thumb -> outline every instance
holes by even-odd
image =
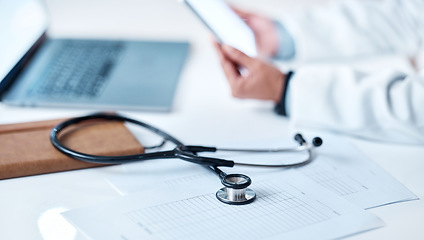
[[[245,20],[244,21],[250,18],[252,14],[251,14],[247,12],[232,6],[231,5],[231,9],[241,18],[243,19],[241,20]]]
[[[254,62],[254,58],[252,58],[248,56],[242,52],[232,47],[227,45],[223,45],[222,49],[225,55],[231,60],[238,65],[243,66],[249,68]]]

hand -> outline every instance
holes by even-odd
[[[258,58],[252,58],[237,50],[227,45],[222,46],[215,41],[214,45],[217,50],[222,67],[231,87],[233,96],[239,98],[247,98],[265,100],[271,100],[277,103],[280,99],[282,94],[283,83],[285,76],[278,68]],[[248,72],[245,74],[241,74],[238,69],[241,67],[243,68]]]
[[[252,30],[255,36],[256,43],[259,55],[266,57],[270,57],[275,56],[278,50],[278,36],[277,31],[274,24],[271,19],[263,16],[251,13],[246,12],[236,8],[232,9],[241,17]]]

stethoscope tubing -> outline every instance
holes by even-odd
[[[253,149],[233,148],[217,148],[217,151],[239,152],[258,153],[271,153],[294,152],[298,152],[307,150],[311,148],[311,146],[307,145],[303,145],[299,146],[290,148],[286,148],[266,149]]]
[[[100,113],[74,118],[63,122],[55,126],[50,133],[50,139],[54,147],[66,155],[79,160],[92,163],[105,164],[122,164],[148,160],[172,158],[178,158],[190,162],[203,165],[215,167],[220,166],[232,167],[236,165],[240,166],[263,167],[293,167],[305,165],[312,160],[312,150],[314,147],[303,140],[300,146],[291,148],[260,149],[221,148],[198,146],[191,146],[185,145],[180,141],[157,128],[143,122],[130,118],[116,114]],[[141,126],[163,137],[164,141],[170,141],[178,146],[172,150],[138,154],[132,155],[110,156],[93,155],[79,152],[71,149],[62,144],[58,137],[59,133],[68,126],[91,120],[102,120],[128,122]],[[307,159],[291,164],[257,164],[237,162],[230,160],[207,157],[197,155],[198,152],[215,152],[217,151],[246,152],[252,153],[293,152],[298,152],[307,151],[308,155]]]
[[[307,156],[308,156],[305,160],[290,164],[261,164],[247,163],[235,162],[234,165],[237,166],[257,167],[274,168],[284,168],[299,167],[307,164],[311,162],[313,158],[313,154],[312,151],[313,147],[305,144],[306,145],[301,147],[299,151],[302,151],[306,150],[308,152]],[[284,152],[289,152],[287,151],[282,151]],[[298,152],[298,151],[294,151],[294,152]],[[280,152],[282,152],[281,151],[277,151]]]
[[[158,159],[177,158],[190,162],[203,165],[217,174],[222,184],[226,187],[219,189],[215,196],[222,202],[235,205],[246,204],[254,201],[256,195],[253,190],[248,188],[252,181],[249,177],[243,174],[227,174],[217,167],[223,166],[228,167],[233,167],[234,165],[256,167],[277,167],[282,168],[295,167],[305,165],[311,162],[313,157],[312,152],[313,148],[321,145],[322,141],[320,138],[315,138],[312,144],[307,144],[300,133],[295,135],[295,139],[301,146],[291,148],[259,149],[220,148],[200,146],[191,146],[185,145],[180,141],[159,129],[140,121],[115,114],[100,113],[74,118],[63,122],[57,125],[51,130],[50,137],[51,142],[55,148],[69,157],[83,161],[92,163],[105,164],[122,164],[134,162]],[[177,145],[173,150],[161,151],[150,153],[145,153],[132,155],[110,156],[93,155],[79,152],[71,149],[62,144],[59,139],[59,134],[62,130],[71,125],[90,120],[101,120],[125,122],[129,122],[147,129],[163,137],[163,141],[158,145],[151,147],[146,147],[145,149],[159,148],[169,141]],[[260,164],[236,162],[224,159],[199,156],[198,152],[215,152],[217,151],[246,152],[253,153],[301,152],[305,151],[309,154],[305,160],[290,164]]]
[[[80,160],[92,163],[105,164],[122,164],[141,161],[168,158],[178,158],[186,161],[203,165],[233,167],[234,163],[233,161],[221,159],[199,156],[186,150],[188,148],[182,142],[162,131],[152,126],[140,121],[122,116],[121,115],[99,113],[75,118],[63,122],[55,126],[50,133],[50,140],[54,147],[63,153],[70,157]],[[61,143],[58,138],[59,133],[68,126],[82,122],[92,120],[98,120],[100,119],[112,121],[130,122],[143,127],[161,136],[166,140],[173,142],[177,146],[175,149],[167,151],[162,151],[151,153],[145,153],[132,155],[110,156],[93,155],[79,152],[71,149]],[[202,147],[202,151],[212,151],[217,150],[214,148]]]
[[[50,135],[51,137],[53,136],[57,137],[57,135],[60,131],[69,126],[75,124],[85,121],[92,120],[98,120],[100,119],[112,121],[129,122],[143,127],[161,136],[177,145],[184,145],[183,143],[165,132],[153,126],[137,120],[120,115],[116,114],[100,113],[97,113],[89,115],[74,118],[60,123],[53,128]]]

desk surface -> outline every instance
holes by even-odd
[[[142,112],[120,112],[127,115],[152,123],[189,144],[212,144],[223,142],[270,139],[291,134],[287,120],[274,114],[271,110],[273,105],[267,102],[245,101],[233,99],[213,49],[208,40],[208,32],[185,7],[173,0],[94,0],[90,1],[48,0],[47,5],[52,17],[51,36],[123,38],[129,39],[188,40],[192,43],[190,55],[183,72],[177,92],[172,113]],[[86,239],[61,217],[60,212],[115,198],[119,195],[104,179],[123,171],[121,166],[109,167],[74,171],[0,181],[0,239]],[[375,143],[357,139],[349,139],[353,144],[402,183],[420,198],[424,199],[424,148],[398,145]],[[424,204],[423,200],[395,204],[368,210],[378,216],[386,223],[385,227],[351,237],[351,239],[424,239]],[[12,107],[0,104],[0,123],[12,123],[75,116],[96,111],[91,109],[23,108]],[[246,8],[254,8],[273,15],[279,7],[286,9],[293,6],[291,1],[265,0],[240,0]]]

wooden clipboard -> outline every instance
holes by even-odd
[[[42,174],[102,166],[104,165],[85,162],[73,159],[63,154],[54,148],[50,141],[50,132],[53,127],[65,119],[54,120],[13,124],[0,125],[0,179],[4,179]],[[67,146],[78,151],[91,154],[112,156],[123,155],[139,154],[144,152],[144,148],[126,127],[122,122],[103,122],[101,123],[80,125],[65,132],[60,137],[61,141]]]

